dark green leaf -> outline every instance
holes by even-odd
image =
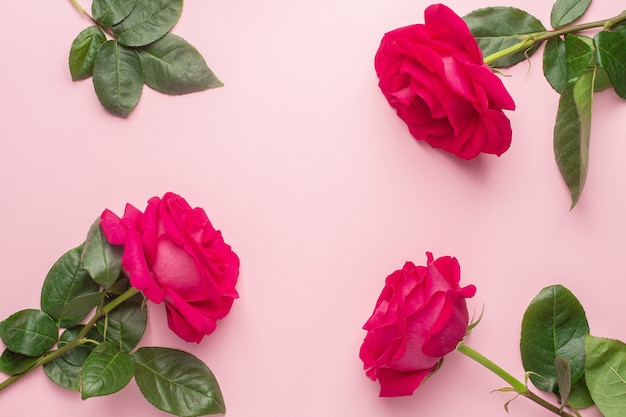
[[[477,41],[485,57],[523,41],[521,35],[527,35],[533,33],[543,32],[547,30],[538,19],[524,11],[511,7],[490,7],[473,11],[463,17]],[[490,64],[493,67],[509,67],[522,61],[535,52],[540,44],[536,44],[527,51],[517,53],[498,60]]]
[[[97,292],[76,297],[67,304],[60,313],[58,318],[59,322],[65,324],[66,327],[73,327],[82,321],[91,310],[102,302],[105,296],[105,292]]]
[[[225,406],[217,380],[207,366],[201,361],[189,353],[174,349],[155,347],[144,347],[137,350],[134,354],[136,367],[135,374],[135,380],[145,398],[158,409],[183,417],[192,417],[210,414],[225,414]]]
[[[593,399],[591,397],[585,381],[585,376],[584,374],[579,380],[572,388],[569,398],[569,404],[576,409],[581,409],[589,407],[594,405]]]
[[[556,29],[574,22],[582,16],[586,11],[591,3],[591,0],[557,0],[553,6],[551,13],[551,25]]]
[[[147,322],[147,310],[143,304],[144,300],[143,295],[139,293],[111,311],[106,318],[99,321],[96,325],[100,333],[106,336],[106,339],[113,342],[121,349],[125,351],[130,351],[138,344],[144,334]]]
[[[184,39],[173,34],[167,34],[162,38],[147,46],[140,48],[140,53],[145,83],[150,87],[158,91],[168,94],[185,94],[223,86],[223,84],[208,67],[200,53]]]
[[[57,321],[60,327],[72,327],[80,322],[84,316],[79,318],[74,317],[73,320],[64,320],[60,317],[62,312],[75,298],[89,294],[97,293],[99,290],[99,285],[94,282],[87,271],[82,267],[80,259],[83,248],[82,245],[67,252],[57,260],[48,273],[43,284],[40,303],[41,309]]]
[[[94,0],[92,3],[92,16],[97,22],[106,27],[109,27],[119,23],[129,15],[135,6],[135,0]]]
[[[33,365],[40,359],[36,356],[29,356],[20,354],[13,352],[8,349],[5,349],[0,357],[0,372],[3,372],[7,374],[14,375],[22,373],[29,369]]]
[[[598,63],[605,69],[617,94],[622,98],[626,98],[626,36],[618,32],[600,31],[595,35],[594,40],[596,47]]]
[[[91,328],[83,339],[88,339],[94,342],[89,342],[81,343],[64,353],[62,357],[65,361],[74,366],[81,367],[95,346],[95,343],[104,341],[99,332],[95,328]],[[59,339],[58,347],[61,348],[74,340],[85,327],[81,325],[65,330],[61,335]]]
[[[169,32],[179,19],[182,12],[183,4],[183,0],[136,0],[135,7],[126,19],[113,27],[113,32],[117,38],[119,43],[126,46],[137,47],[146,45],[157,40]]]
[[[589,330],[584,310],[574,295],[567,289],[561,285],[555,285],[542,289],[539,293],[530,303],[523,316],[520,346],[523,366],[526,372],[531,372],[530,379],[540,389],[550,392],[558,393],[558,388],[557,372],[555,368],[555,361],[558,356],[570,362],[571,384],[575,384],[583,373],[584,368],[585,352],[584,348],[585,336]]]
[[[134,360],[132,356],[127,353],[118,351],[114,343],[105,341],[94,349],[84,362],[81,372],[81,391],[83,399],[99,396],[108,395],[117,392],[126,386],[132,378],[134,371]]]
[[[121,262],[123,251],[123,246],[117,245],[112,245],[107,241],[102,232],[100,226],[100,219],[98,218],[90,227],[84,246],[81,259],[83,266],[90,274],[94,281],[101,285],[103,288],[108,289],[116,282],[120,275],[122,269]]]
[[[604,417],[622,417],[626,415],[626,344],[617,340],[588,336],[586,342],[586,350],[587,358],[585,368],[586,381],[592,398]]]
[[[114,295],[119,295],[126,291],[130,286],[129,279],[126,277],[122,275],[114,284],[113,286],[108,289],[108,292]]]
[[[568,400],[571,390],[572,383],[571,376],[570,361],[564,358],[557,356],[555,360],[554,365],[556,373],[559,396],[560,398],[561,408],[562,410]]]
[[[26,309],[15,313],[2,322],[0,324],[2,340],[7,348],[16,353],[31,356],[37,356],[41,355],[53,347],[57,340],[58,334],[58,329],[53,319],[43,311],[34,309]]]
[[[69,57],[69,64],[70,72],[73,82],[91,77],[93,68],[93,63],[97,52],[101,45],[106,41],[106,37],[103,31],[98,26],[92,26],[82,30],[74,40],[71,46]]]
[[[80,391],[80,372],[81,368],[68,362],[62,357],[57,357],[43,365],[44,372],[49,379],[61,387],[75,391]]]
[[[589,158],[589,147],[591,127],[592,102],[594,87],[594,71],[583,74],[577,81],[568,83],[561,93],[554,130],[554,149],[556,161],[565,182],[570,192],[572,200],[572,208],[576,205],[582,193],[587,175]]]
[[[93,72],[93,80],[95,91],[102,105],[110,112],[118,116],[127,117],[135,107],[140,99],[144,82],[142,72],[141,63],[137,52],[133,49],[127,48],[111,40],[104,43],[96,55]]]
[[[621,34],[626,36],[626,21],[622,21],[617,24],[610,27],[610,30],[613,31],[621,33]],[[626,13],[626,10],[625,12],[622,13]]]
[[[593,39],[587,37],[567,34],[565,37],[565,41],[567,65],[567,81],[573,80],[579,78],[583,73],[587,71],[592,64],[594,59]]]
[[[567,63],[565,43],[561,38],[558,37],[548,40],[545,46],[543,57],[543,72],[545,77],[554,90],[560,93],[567,82]]]

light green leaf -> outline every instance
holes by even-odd
[[[611,32],[603,30],[597,33],[594,38],[597,54],[597,61],[606,71],[610,79],[617,94],[622,98],[626,98],[626,36],[618,32]]]
[[[604,417],[622,417],[626,415],[626,344],[617,340],[588,336],[586,342],[586,350],[587,358],[585,368],[586,381],[592,398]]]
[[[110,112],[118,116],[127,117],[136,106],[141,96],[144,82],[140,60],[136,51],[121,45],[115,41],[111,40],[104,43],[96,55],[93,72],[93,82],[96,93],[102,105]]]
[[[135,0],[93,0],[92,5],[92,15],[93,19],[102,25],[102,26],[109,27],[119,23],[129,15],[135,6]]]
[[[134,360],[132,356],[127,353],[118,351],[114,343],[105,341],[96,347],[87,358],[84,363],[81,372],[81,387],[82,399],[112,394],[122,389],[129,383],[132,378],[134,370]]]
[[[5,349],[0,357],[0,371],[10,375],[14,375],[22,373],[29,369],[33,365],[39,360],[39,356],[30,356],[24,355],[10,351],[9,349]]]
[[[490,7],[472,11],[463,18],[468,25],[472,34],[476,39],[485,57],[522,41],[521,35],[527,35],[532,33],[545,32],[546,30],[540,20],[524,11],[513,7]],[[510,67],[524,60],[535,52],[540,45],[536,44],[527,51],[514,54],[491,63],[491,67]]]
[[[551,13],[551,25],[556,29],[574,22],[582,16],[586,11],[591,3],[591,0],[557,0],[553,6]]]
[[[105,335],[107,340],[114,342],[117,347],[125,351],[130,351],[139,343],[145,331],[147,322],[147,310],[143,304],[144,300],[143,294],[139,293],[112,310],[107,317],[100,320],[96,323],[96,327],[101,334]]]
[[[135,373],[135,380],[145,398],[158,409],[183,417],[192,417],[210,414],[225,414],[225,406],[219,386],[213,374],[204,363],[189,353],[174,349],[155,347],[144,347],[139,349],[133,354],[136,366]]]
[[[594,71],[583,74],[578,80],[568,83],[561,93],[554,130],[554,149],[556,161],[565,182],[570,192],[572,201],[571,208],[575,206],[581,196],[587,175],[589,158],[589,147],[591,126],[592,103],[594,87]]]
[[[82,30],[74,40],[71,46],[69,57],[69,67],[71,76],[73,81],[82,80],[91,77],[93,68],[93,63],[97,52],[101,45],[106,41],[106,37],[103,31],[98,26],[92,26]]]
[[[122,270],[121,261],[123,250],[123,246],[117,245],[112,245],[107,241],[102,232],[100,226],[100,219],[98,218],[90,227],[84,246],[81,258],[83,266],[89,273],[95,282],[99,284],[104,288],[108,290],[118,279]]]
[[[181,16],[183,5],[183,0],[137,0],[134,8],[127,18],[112,28],[115,35],[119,43],[126,46],[135,47],[143,46],[153,42],[159,39],[172,29]]]
[[[185,94],[223,86],[223,84],[208,67],[200,53],[184,39],[170,33],[157,41],[141,48],[139,54],[141,59],[145,82],[150,87],[165,94]]]
[[[522,361],[525,371],[531,373],[530,378],[534,385],[543,391],[558,393],[559,389],[557,374],[555,363],[557,357],[567,360],[570,366],[571,384],[575,384],[583,374],[584,368],[585,352],[584,348],[585,336],[589,330],[584,310],[574,295],[567,289],[561,285],[554,285],[542,289],[529,305],[523,315],[520,345]]]
[[[3,342],[8,349],[14,352],[29,356],[37,356],[41,355],[53,347],[57,340],[58,336],[58,329],[53,319],[43,311],[34,309],[26,309],[15,313],[0,323],[1,334]]]
[[[40,301],[41,309],[57,321],[60,327],[72,327],[79,323],[84,317],[72,317],[71,320],[66,320],[61,317],[62,311],[75,299],[82,296],[99,292],[99,285],[93,281],[89,274],[82,266],[80,260],[83,247],[82,245],[67,252],[57,260],[48,273],[44,281],[42,288]],[[89,311],[84,311],[85,315]]]
[[[554,90],[560,93],[566,85],[568,79],[567,74],[567,61],[565,43],[561,38],[557,37],[546,42],[543,55],[543,72],[545,77]]]

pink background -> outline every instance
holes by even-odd
[[[202,206],[241,258],[240,295],[230,314],[201,345],[185,344],[166,328],[162,306],[150,306],[150,323],[143,344],[176,347],[195,353],[211,367],[220,382],[230,417],[291,416],[506,416],[503,405],[512,395],[490,392],[505,383],[458,353],[450,354],[441,370],[410,398],[378,399],[378,384],[365,377],[357,352],[365,333],[360,328],[371,313],[386,276],[409,259],[423,265],[426,251],[459,258],[463,284],[475,283],[479,291],[469,303],[470,311],[484,310],[484,318],[467,342],[522,379],[518,348],[521,317],[529,301],[545,286],[561,282],[573,291],[586,308],[594,335],[626,340],[622,306],[626,289],[623,269],[626,210],[624,121],[626,107],[611,90],[596,95],[589,174],[582,202],[570,213],[569,196],[555,165],[551,139],[558,97],[542,77],[540,56],[507,71],[504,83],[519,107],[510,116],[514,133],[512,148],[500,158],[486,155],[468,163],[414,141],[379,91],[372,61],[383,32],[422,21],[427,2],[411,0],[230,1],[188,0],[175,32],[196,46],[226,86],[221,89],[173,98],[145,88],[138,107],[127,120],[108,115],[97,101],[91,81],[71,82],[66,61],[72,39],[89,24],[67,1],[10,1],[4,5],[1,91],[0,212],[0,320],[20,309],[38,307],[41,284],[49,268],[63,252],[81,243],[90,224],[105,207],[121,213],[127,201],[143,209],[148,198],[171,190],[182,195],[194,206]],[[146,402],[134,384],[112,396],[81,401],[79,394],[58,388],[39,370],[0,394],[0,415],[9,417],[66,416],[166,417]],[[613,1],[596,0],[584,19],[588,21],[611,17],[625,8]],[[503,4],[524,8],[548,24],[551,2],[509,0]],[[510,405],[511,417],[553,415],[520,398]],[[462,15],[476,8],[497,5],[487,0],[449,0],[446,4]],[[585,410],[584,416],[599,416],[595,411]]]

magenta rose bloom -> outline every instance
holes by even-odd
[[[158,304],[165,301],[168,323],[172,331],[185,340],[199,343],[205,335],[212,333],[216,327],[216,321],[226,316],[238,294],[235,288],[239,269],[239,258],[224,241],[220,232],[214,229],[202,208],[191,208],[183,198],[173,193],[166,193],[162,199],[156,197],[150,198],[144,214],[128,203],[122,219],[107,209],[102,213],[100,226],[107,240],[112,244],[124,245],[122,263],[132,286],[141,291],[147,299]]]
[[[464,159],[471,159],[483,153],[500,155],[510,147],[512,133],[509,121],[502,109],[514,110],[515,104],[500,80],[483,60],[482,52],[464,20],[443,4],[435,4],[425,9],[425,23],[400,28],[385,34],[375,58],[375,67],[379,80],[379,87],[399,116],[408,126],[410,133],[418,140],[424,140],[432,146],[444,150]]]
[[[448,256],[433,260],[432,253],[427,253],[428,262],[426,266],[416,266],[408,261],[402,269],[394,272],[386,278],[386,282],[372,315],[363,327],[367,332],[360,351],[360,357],[364,363],[367,376],[374,380],[378,379],[381,387],[380,397],[389,397],[411,395],[414,391],[429,375],[435,371],[444,356],[455,349],[467,332],[469,318],[465,299],[473,296],[476,290],[473,285],[459,288],[460,268],[457,259]]]

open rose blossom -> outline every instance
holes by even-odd
[[[512,133],[510,122],[501,109],[514,110],[515,104],[500,80],[483,60],[482,52],[465,22],[449,8],[440,4],[428,6],[425,12],[425,23],[400,28],[385,34],[375,58],[375,67],[379,80],[379,86],[388,101],[408,127],[411,134],[418,140],[424,140],[432,146],[444,150],[464,159],[471,159],[483,153],[500,155],[510,147]]]
[[[394,272],[386,278],[386,282],[372,315],[363,327],[367,333],[359,353],[367,376],[374,380],[378,379],[381,387],[380,397],[389,397],[411,395],[418,386],[432,373],[436,370],[443,357],[453,351],[466,334],[469,320],[466,299],[473,296],[476,290],[473,285],[459,288],[460,268],[457,259],[447,256],[433,260],[432,253],[427,253],[428,266],[416,266],[408,261],[402,269]]]
[[[214,229],[202,208],[192,208],[182,197],[168,192],[163,198],[154,197],[150,199],[144,213],[127,203],[124,215],[121,219],[109,210],[102,212],[100,226],[107,240],[113,244],[124,245],[122,265],[129,277],[131,285],[142,292],[146,298],[155,303],[165,302],[169,327],[182,339],[199,343],[205,335],[212,333],[216,327],[216,321],[226,316],[238,294],[235,288],[239,269],[239,258],[224,241],[220,232]]]

